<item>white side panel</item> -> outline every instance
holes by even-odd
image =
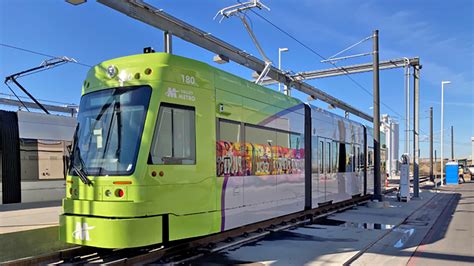
[[[243,176],[230,176],[225,178],[224,191],[224,206],[222,206],[226,209],[231,209],[241,207],[243,206]]]
[[[278,207],[277,202],[278,198],[276,186],[276,175],[266,175],[264,176],[243,176],[243,207],[239,207],[231,209],[227,207],[227,201],[225,204],[224,219],[225,223],[222,229],[226,230],[247,224],[253,223],[272,218],[278,216]],[[226,199],[231,199],[234,192],[226,188],[225,191]]]
[[[367,193],[369,194],[373,194],[374,192],[374,173],[373,169],[368,169],[367,174]]]
[[[325,189],[324,184],[320,178],[319,174],[312,174],[312,207],[314,208],[318,207],[318,203],[326,202],[325,201]]]
[[[21,202],[32,202],[49,201],[60,200],[65,197],[65,180],[56,180],[54,181],[41,181],[21,182]]]
[[[327,179],[326,182],[326,201],[332,200],[334,202],[341,201],[341,200],[346,198],[345,191],[345,184],[343,176],[339,174],[329,174]]]
[[[19,111],[18,113],[19,135],[20,138],[29,139],[54,140],[62,140],[71,141],[74,133],[77,121],[76,118],[61,116]]]
[[[357,178],[359,185],[359,187],[358,194],[359,192],[362,196],[364,192],[364,176],[363,171],[357,173]]]
[[[355,172],[351,172],[349,173],[345,173],[343,174],[346,182],[346,193],[349,197],[353,197],[351,196],[359,193],[360,185],[358,177]]]
[[[248,206],[253,205],[264,203],[268,203],[272,202],[276,204],[276,200],[278,199],[276,187],[276,175],[265,175],[263,176],[246,176],[244,179],[244,206]]]
[[[305,189],[304,184],[304,173],[299,174],[289,174],[277,175],[277,179],[278,211],[279,211],[278,216],[289,214],[295,212],[304,210],[304,193]]]
[[[347,173],[336,173],[338,174],[334,174],[334,178],[333,178],[328,182],[326,186],[327,190],[327,200],[332,200],[333,202],[334,203],[349,199],[352,197],[347,192],[348,188],[349,190],[351,185],[347,180]]]
[[[276,212],[276,183],[275,176],[234,176],[228,177],[224,192],[224,209],[223,214],[224,226],[220,230],[226,230],[238,227],[247,224],[267,219],[272,217],[272,210]]]

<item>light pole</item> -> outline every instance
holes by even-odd
[[[444,86],[445,84],[449,84],[452,82],[448,81],[442,81],[441,84],[441,144],[440,142],[441,148],[441,156],[440,154],[441,160],[441,186],[443,186],[444,165],[444,142],[443,144],[444,138]]]
[[[281,54],[282,52],[286,52],[290,50],[287,48],[279,48],[278,51],[278,69],[281,70]],[[281,84],[279,81],[278,86],[278,91],[281,92]]]

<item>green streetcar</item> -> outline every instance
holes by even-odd
[[[367,130],[365,126],[325,111],[197,61],[165,53],[149,53],[115,59],[101,63],[90,70],[84,83],[72,153],[70,171],[66,183],[67,195],[63,201],[64,213],[60,217],[60,238],[69,243],[105,248],[123,248],[144,246],[211,234],[314,207],[320,203],[342,201],[356,195],[371,193],[373,179],[368,162],[371,146],[367,141]]]

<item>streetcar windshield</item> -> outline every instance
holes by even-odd
[[[83,96],[80,104],[78,118],[78,123],[75,136],[73,149],[74,162],[80,162],[80,167],[86,175],[96,176],[113,175],[130,175],[134,170],[141,141],[141,137],[147,112],[151,94],[151,88],[148,86],[135,86],[131,87],[125,87],[108,89],[90,93]]]

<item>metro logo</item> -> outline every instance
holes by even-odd
[[[175,88],[171,88],[169,87],[166,93],[166,96],[172,98],[177,98],[177,90]]]
[[[95,228],[95,226],[89,226],[87,225],[89,224],[85,223],[76,222],[76,225],[75,230],[72,234],[74,239],[80,240],[82,241],[87,240],[85,241],[90,241],[89,230],[91,230]]]
[[[193,103],[196,99],[193,92],[189,90],[178,89],[170,87],[169,86],[166,92],[166,96],[170,98],[174,98],[189,101],[193,101]]]

